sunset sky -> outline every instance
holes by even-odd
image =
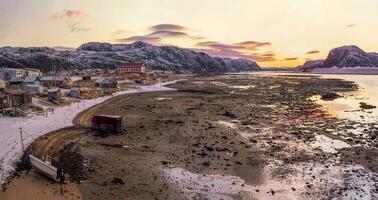
[[[378,51],[378,0],[222,0],[0,0],[0,46],[24,46],[77,47],[83,43],[93,41],[116,43],[130,43],[139,40],[158,45],[168,44],[203,51],[213,55],[255,60],[262,66],[296,66],[301,64],[306,60],[324,58],[330,49],[340,46],[354,44],[367,51]]]

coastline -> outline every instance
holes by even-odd
[[[337,148],[337,143],[332,140],[340,140],[339,136],[331,134],[343,128],[345,122],[328,115],[321,107],[308,99],[310,96],[324,92],[331,88],[338,92],[351,91],[351,83],[343,80],[302,77],[280,76],[275,77],[237,76],[222,76],[200,77],[173,85],[177,92],[163,92],[143,93],[111,99],[103,106],[96,106],[95,111],[84,110],[84,115],[105,114],[123,114],[127,121],[125,131],[121,135],[99,138],[82,128],[72,128],[82,134],[81,139],[75,142],[70,148],[84,157],[85,165],[90,168],[77,170],[89,175],[77,186],[84,198],[94,199],[119,198],[126,196],[131,199],[162,197],[180,199],[199,197],[234,199],[265,198],[298,198],[315,199],[320,196],[328,197],[342,195],[370,197],[376,197],[373,191],[376,178],[377,167],[364,162],[366,150],[360,149],[361,156],[351,155],[344,157],[348,151],[354,151],[356,147]],[[331,152],[317,146],[318,135],[333,138],[322,141],[331,146]],[[275,86],[284,84],[289,95],[281,96],[282,89]],[[125,184],[113,183],[114,177],[123,180]],[[85,124],[91,117],[77,116],[83,119],[81,124]],[[42,144],[36,140],[34,148],[39,149]],[[306,93],[310,87],[314,89],[313,94]],[[355,141],[346,141],[348,145],[356,145]],[[364,192],[352,188],[364,187]],[[343,187],[348,184],[352,189],[348,190]],[[58,151],[50,148],[50,152]]]
[[[66,127],[69,127],[74,125],[73,121],[77,114],[91,107],[104,102],[114,97],[127,94],[139,93],[143,92],[162,91],[173,90],[164,86],[166,85],[174,83],[179,80],[172,81],[163,83],[159,83],[149,86],[142,86],[137,89],[131,89],[117,92],[111,95],[89,100],[83,100],[79,103],[69,104],[71,105],[56,108],[53,114],[49,114],[47,117],[43,116],[35,116],[28,118],[12,118],[0,117],[0,127],[4,127],[0,136],[0,146],[4,147],[2,152],[0,152],[0,185],[4,183],[9,176],[15,171],[16,164],[23,154],[22,151],[22,147],[19,133],[22,126],[25,148],[28,147],[33,141],[39,137],[54,131],[57,131]],[[59,123],[55,122],[59,121]]]

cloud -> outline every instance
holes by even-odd
[[[268,42],[262,42],[248,41],[237,43],[231,44],[227,44],[214,41],[206,41],[204,42],[200,42],[196,44],[197,48],[194,50],[208,53],[209,55],[221,57],[240,58],[251,60],[259,62],[267,62],[276,60],[274,53],[267,53],[263,54],[257,53],[258,47],[263,47],[272,45]]]
[[[72,23],[67,23],[67,26],[71,32],[85,31],[89,31],[91,29],[87,27],[83,27],[83,24],[79,22],[74,22]]]
[[[149,27],[149,30],[153,32],[162,31],[180,31],[189,30],[186,27],[178,25],[172,24],[159,24],[157,25],[156,25]]]
[[[85,31],[89,31],[90,29],[89,27],[85,27],[84,25],[84,21],[88,19],[89,15],[79,10],[64,10],[61,12],[56,13],[52,15],[51,14],[51,19],[57,20],[61,20],[65,22],[67,27],[70,31],[71,32]]]
[[[307,54],[317,54],[321,52],[317,50],[312,50],[314,51],[309,51],[305,53]]]
[[[113,35],[117,36],[129,33],[130,31],[122,29],[118,29],[110,33]]]
[[[348,28],[352,28],[358,26],[355,24],[349,24],[345,26]]]
[[[185,37],[189,36],[188,34],[184,32],[172,31],[155,31],[157,32],[153,32],[147,35],[147,36],[158,37],[165,37],[170,38],[181,37]]]
[[[151,44],[158,45],[162,45],[165,39],[184,39],[196,42],[192,50],[206,53],[210,55],[220,57],[239,58],[251,60],[259,62],[267,62],[276,60],[274,52],[267,52],[262,54],[258,53],[259,49],[273,45],[269,42],[259,42],[250,40],[241,42],[228,44],[215,41],[203,41],[206,37],[192,35],[190,29],[186,27],[180,25],[172,24],[159,24],[149,27],[147,33],[143,35],[132,35],[128,37],[115,39],[115,41],[123,43],[130,43],[138,41],[146,42]]]
[[[85,13],[79,10],[64,10],[61,12],[59,12],[52,15],[51,16],[52,19],[84,19],[88,18],[89,16]]]
[[[157,37],[145,36],[133,36],[126,38],[116,39],[117,42],[126,43],[128,43],[133,42],[140,41],[152,44],[157,44],[161,43],[161,38]]]
[[[194,36],[184,31],[189,29],[179,25],[169,24],[157,24],[159,25],[152,26],[147,29],[151,32],[144,35],[140,35],[132,36],[125,38],[116,39],[117,42],[132,42],[141,41],[154,44],[157,45],[161,44],[164,39],[171,38],[179,38],[193,40],[200,40],[205,39],[205,37],[199,36]]]
[[[288,61],[292,61],[300,59],[296,57],[289,57],[291,58],[285,58],[284,60]]]
[[[207,48],[221,50],[225,49],[232,50],[247,50],[252,51],[256,50],[260,47],[270,46],[272,44],[268,42],[264,42],[246,41],[242,42],[233,44],[226,44],[214,41],[204,41],[206,42],[201,42],[196,44],[196,46],[204,48]]]

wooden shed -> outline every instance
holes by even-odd
[[[96,115],[98,116],[94,116],[91,121],[92,129],[101,131],[103,132],[112,133],[116,134],[121,132],[122,130],[122,116],[104,115]]]

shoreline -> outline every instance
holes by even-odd
[[[306,87],[312,87],[314,80],[318,84],[315,93],[325,92],[330,87],[337,91],[348,91],[350,82],[332,79],[276,77],[270,79],[262,77],[226,76],[213,77],[202,77],[174,84],[178,92],[141,93],[109,100],[106,106],[99,106],[92,112],[84,110],[90,114],[123,114],[127,119],[125,132],[120,135],[97,138],[80,128],[73,129],[84,134],[79,141],[75,141],[69,149],[80,148],[79,153],[90,167],[77,170],[88,175],[83,182],[77,185],[84,198],[94,199],[126,196],[132,199],[155,197],[168,197],[178,199],[203,196],[207,197],[231,199],[230,196],[245,199],[253,197],[264,198],[285,198],[298,197],[313,199],[318,195],[332,196],[344,194],[355,195],[374,195],[370,190],[377,174],[367,172],[362,161],[358,165],[356,156],[337,158],[338,153],[324,151],[312,146],[317,134],[328,135],[325,131],[336,125],[342,127],[343,122],[335,118],[328,118],[320,106],[306,99],[307,92],[293,82],[299,82]],[[365,187],[366,193],[343,189],[344,182],[355,187]],[[274,86],[281,83],[288,87],[289,96],[279,96],[280,89]],[[118,185],[112,183],[111,176],[128,182]],[[90,118],[77,115],[85,123]],[[337,149],[344,157],[346,149]],[[362,183],[361,177],[370,178]],[[116,188],[112,193],[107,191],[111,188]],[[347,160],[355,157],[353,163]],[[101,174],[96,173],[97,169],[101,169]],[[281,183],[286,183],[284,188]]]
[[[69,104],[71,105],[56,108],[54,114],[49,114],[47,118],[43,116],[38,116],[36,115],[30,118],[12,118],[0,117],[0,125],[3,127],[7,127],[6,132],[9,135],[0,135],[0,143],[4,146],[8,146],[8,150],[0,152],[0,184],[5,183],[6,179],[11,176],[11,173],[15,172],[16,163],[23,156],[19,135],[20,127],[22,127],[24,138],[24,144],[26,148],[35,140],[40,137],[51,132],[55,132],[74,125],[73,121],[78,114],[89,108],[102,103],[112,98],[119,96],[136,93],[156,91],[166,91],[171,89],[164,86],[179,81],[180,80],[176,80],[163,83],[159,83],[149,86],[141,86],[137,89],[130,89],[117,92],[114,94],[94,99],[80,101],[78,104]],[[46,121],[46,119],[52,121],[50,122]],[[55,123],[56,121],[60,121],[60,123]]]

